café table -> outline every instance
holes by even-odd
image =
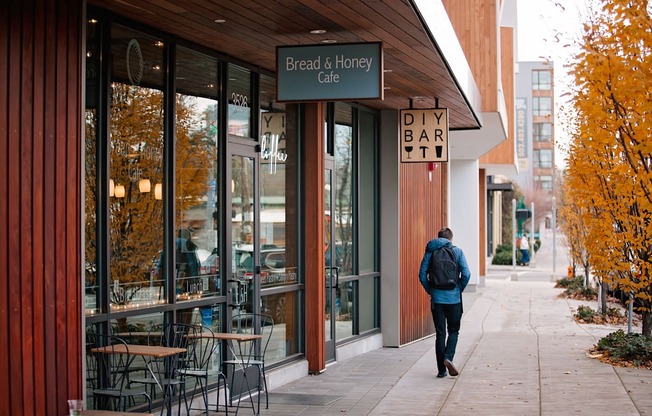
[[[156,383],[163,393],[164,408],[167,408],[167,414],[171,416],[171,390],[168,395],[169,386],[163,387],[160,381],[161,375],[165,369],[157,368],[157,372],[153,370],[151,365],[153,359],[160,359],[172,356],[186,352],[186,348],[179,348],[150,345],[128,344],[117,344],[112,346],[98,347],[92,349],[91,351],[98,353],[128,354],[133,357],[137,356],[141,356],[145,358],[146,368]],[[129,361],[129,365],[133,362],[133,358]],[[163,407],[160,412],[163,414]]]
[[[132,416],[136,415],[149,416],[153,416],[153,413],[142,413],[120,412],[104,410],[93,410],[89,409],[81,411],[81,416]]]
[[[262,339],[263,335],[259,334],[239,333],[204,332],[190,335],[189,338],[203,338],[210,337],[225,341],[231,353],[239,364],[240,369],[242,370],[243,378],[240,385],[240,389],[246,385],[248,395],[254,414],[259,414],[260,410],[260,403],[258,406],[258,411],[256,411],[246,369],[248,368],[254,352],[255,345],[254,341]],[[240,407],[241,397],[239,397],[235,414],[237,415]],[[237,343],[237,352],[233,344]],[[245,347],[248,343],[248,348]]]

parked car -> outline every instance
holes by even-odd
[[[214,248],[210,255],[201,263],[200,270],[200,275],[213,274],[217,274],[219,271],[219,256],[218,249]]]

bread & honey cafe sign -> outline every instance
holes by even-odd
[[[424,162],[448,162],[449,156],[449,130],[448,109],[436,108],[438,109],[408,109],[400,110],[400,130],[401,152],[401,162],[409,163]]]
[[[341,100],[383,99],[383,64],[382,43],[377,42],[359,43],[324,45],[280,46],[276,48],[277,101],[282,102]]]

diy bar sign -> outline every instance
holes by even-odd
[[[401,148],[401,162],[409,163],[414,162],[448,162],[449,146],[448,121],[448,109],[406,109],[400,110]]]

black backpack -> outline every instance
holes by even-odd
[[[431,254],[428,269],[428,282],[432,288],[443,290],[453,290],[458,284],[460,274],[455,253],[452,246],[445,246],[436,250]]]

